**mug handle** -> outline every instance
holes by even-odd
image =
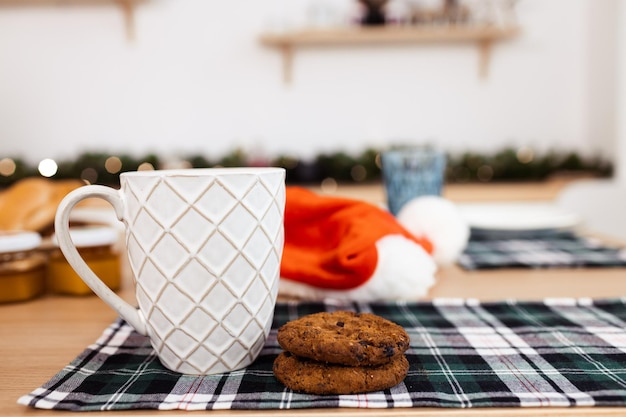
[[[118,220],[123,221],[124,202],[120,192],[109,187],[98,185],[88,185],[76,189],[66,195],[57,208],[55,220],[55,231],[60,248],[69,263],[82,280],[104,301],[112,308],[139,333],[143,335],[147,334],[145,319],[138,308],[132,306],[121,298],[108,287],[102,281],[91,269],[82,258],[71,240],[69,229],[69,221],[70,213],[76,204],[87,198],[94,197],[103,199],[112,205],[115,210]]]

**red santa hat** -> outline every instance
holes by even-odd
[[[310,299],[333,298],[350,300],[413,299],[424,296],[435,281],[434,275],[437,269],[433,254],[436,250],[430,237],[423,233],[415,233],[408,230],[388,211],[364,201],[346,198],[320,195],[299,187],[287,187],[285,214],[285,242],[281,267],[280,293],[284,295]]]

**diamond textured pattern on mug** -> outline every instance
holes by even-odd
[[[219,321],[222,322],[227,314],[234,306],[239,301],[236,296],[225,284],[222,280],[218,280],[213,286],[207,296],[198,304],[203,307],[206,303],[206,309],[211,313],[207,313]]]
[[[155,302],[154,306],[154,310],[161,310],[166,317],[175,325],[179,325],[185,321],[193,310],[195,306],[191,299],[188,295],[172,285],[167,285],[161,293],[159,297]]]
[[[161,270],[166,277],[175,277],[182,271],[184,266],[189,262],[189,258],[188,251],[184,243],[174,237],[171,233],[166,233],[153,247],[148,256],[153,262],[156,267]]]
[[[251,233],[244,247],[243,253],[245,253],[246,259],[254,268],[259,269],[267,259],[272,249],[271,242],[275,241],[270,235],[269,237],[262,228],[258,227]]]
[[[134,239],[134,243],[138,245],[143,252],[149,252],[154,245],[161,239],[164,233],[162,224],[156,219],[143,207],[141,207],[133,220],[134,227],[142,230],[142,234],[136,234],[134,233],[130,236]]]
[[[258,331],[259,328],[263,330],[265,326],[261,323],[251,321],[241,332],[240,341],[241,339],[242,344],[248,347],[248,349],[253,350],[257,348],[259,343],[259,336],[257,335],[264,333]],[[259,346],[262,347],[263,345]],[[264,340],[261,341],[264,342]]]
[[[266,261],[260,269],[259,275],[263,280],[264,284],[269,288],[271,287],[272,277],[278,276],[280,267],[280,254],[273,252],[269,254],[269,255]]]
[[[156,268],[151,260],[147,260],[139,270],[138,268],[139,273],[145,276],[149,276],[150,280],[143,280],[142,284],[137,286],[138,302],[143,311],[147,311],[151,303],[159,298],[161,293],[166,287],[168,280],[162,273],[160,269]],[[145,299],[139,297],[140,292],[145,295]],[[138,272],[134,271],[135,275]]]
[[[226,217],[233,207],[238,204],[238,200],[219,182],[214,182],[208,187],[202,195],[200,195],[195,204],[196,209],[209,220],[211,224],[218,224],[222,218]]]
[[[217,232],[207,237],[202,246],[196,255],[197,260],[201,263],[216,276],[222,276],[227,267],[231,264],[238,255],[235,246],[222,234]]]
[[[250,352],[248,347],[244,346],[238,342],[236,342],[229,349],[225,350],[223,354],[220,359],[222,363],[226,365],[230,369],[242,367],[241,366],[242,363],[251,362],[252,352]]]
[[[176,352],[176,355],[182,358],[188,357],[193,351],[197,345],[197,341],[193,338],[186,332],[179,329],[174,329],[168,336],[168,342],[173,352]]]
[[[226,270],[223,275],[229,278],[220,282],[222,283],[235,298],[239,299],[244,297],[249,288],[252,283],[257,281],[257,270],[242,256],[240,256],[235,258]]]
[[[261,311],[263,305],[267,300],[270,296],[272,289],[265,280],[258,279],[253,281],[246,291],[245,295],[249,293],[249,297],[246,297],[246,305],[250,311],[256,313]],[[267,294],[265,297],[261,296],[263,294]],[[254,294],[260,295],[256,297],[255,298]]]
[[[250,213],[256,216],[260,217],[264,217],[269,208],[272,204],[273,199],[269,198],[272,196],[267,188],[263,186],[254,186],[242,199],[243,205],[249,209]]]
[[[196,307],[188,317],[184,324],[184,329],[197,337],[200,341],[205,339],[219,326],[219,322],[200,307]]]
[[[191,204],[193,200],[193,196],[185,196],[180,194],[180,190],[174,190],[168,181],[164,180],[158,188],[157,186],[148,197],[144,205],[144,209],[160,224],[167,230],[177,221],[181,218],[186,211],[190,210]]]
[[[224,237],[232,242],[237,247],[242,247],[257,227],[258,221],[245,206],[240,204],[235,206],[228,216],[224,218],[218,226],[218,230]]]
[[[282,243],[282,209],[279,203],[284,196],[279,182],[263,181],[252,175],[234,175],[204,183],[183,177],[168,178],[160,181],[148,180],[126,185],[135,187],[130,193],[135,201],[129,210],[128,221],[141,224],[143,238],[131,232],[127,239],[129,250],[134,253],[133,272],[142,278],[137,281],[139,305],[148,317],[149,331],[155,335],[155,346],[163,360],[183,372],[196,373],[224,371],[248,364],[261,348],[269,330],[268,323],[276,296],[278,283],[274,277],[279,271],[280,253],[271,247],[277,242]],[[227,342],[233,334],[242,336],[242,343]],[[260,330],[265,336],[258,341],[254,336]]]
[[[236,304],[233,308],[228,314],[226,318],[223,323],[225,330],[230,333],[233,334],[241,335],[244,329],[249,325],[253,325],[259,327],[254,321],[254,313],[241,304]]]
[[[171,228],[170,233],[171,231],[172,236],[182,243],[193,253],[199,250],[204,243],[203,239],[198,239],[197,236],[209,236],[215,232],[215,225],[210,221],[206,221],[206,217],[202,215],[202,213],[192,208],[189,210],[185,211]]]
[[[177,326],[167,317],[164,314],[161,310],[157,309],[153,309],[150,311],[150,315],[153,321],[152,325],[153,326],[149,327],[151,341],[159,340],[158,344],[154,345],[154,347],[157,351],[161,351],[163,349],[161,347],[162,343]],[[139,298],[139,294],[145,295],[138,287],[138,300]],[[152,339],[152,335],[156,335],[156,338]]]
[[[268,212],[265,217],[264,222],[261,226],[269,236],[271,236],[273,241],[281,241],[284,237],[282,233],[282,227],[283,221],[282,210],[275,205],[273,205]]]
[[[274,301],[272,301],[276,298],[278,291],[278,283],[272,292],[272,297],[267,297],[262,304],[258,310],[259,317],[265,317],[268,315],[272,314],[274,307]],[[271,322],[266,323],[265,332],[269,332],[271,328]]]
[[[193,299],[195,303],[199,303],[206,298],[208,293],[212,290],[213,286],[217,283],[218,278],[214,275],[207,276],[206,279],[198,279],[206,274],[206,271],[198,259],[191,259],[190,262],[185,265],[180,272],[172,282],[173,285]]]
[[[258,178],[262,184],[264,188],[268,191],[270,195],[274,196],[274,203],[278,201],[284,201],[284,197],[285,189],[282,185],[284,184],[283,177],[283,173],[278,172]]]

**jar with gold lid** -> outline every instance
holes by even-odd
[[[93,272],[100,277],[107,286],[113,290],[119,289],[121,284],[121,267],[120,256],[116,248],[119,238],[119,233],[117,229],[111,227],[97,226],[87,226],[85,227],[74,227],[70,229],[70,236],[80,255]],[[69,264],[57,246],[50,253],[47,272],[47,287],[52,292],[61,294],[82,295],[92,294],[92,290],[86,285]],[[52,241],[56,242],[54,235]]]
[[[0,232],[0,303],[22,301],[34,298],[42,294],[45,289],[46,255],[38,249],[42,240],[38,233],[25,231],[12,231],[8,232]]]

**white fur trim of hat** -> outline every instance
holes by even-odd
[[[286,279],[280,279],[279,293],[284,296],[302,299],[331,299],[345,301],[407,300],[415,300],[425,296],[430,288],[435,282],[435,274],[437,267],[432,257],[419,245],[401,235],[390,234],[381,238],[376,242],[378,258],[376,269],[370,278],[361,286],[348,290],[336,290],[324,289]]]

